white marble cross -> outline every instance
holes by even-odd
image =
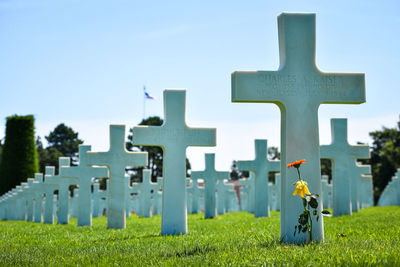
[[[372,175],[361,175],[361,185],[359,197],[360,201],[360,209],[366,208],[367,207],[374,206],[374,201],[373,184],[373,180]],[[400,196],[400,192],[399,190],[399,194]],[[400,198],[399,196],[399,200],[400,202]]]
[[[274,210],[279,211],[280,209],[280,173],[275,173],[275,182],[269,184],[270,201],[271,205],[271,210]]]
[[[185,90],[164,90],[164,124],[161,126],[138,126],[133,128],[133,140],[135,145],[160,146],[163,150],[163,176],[164,180],[163,189],[163,198],[162,225],[161,230],[163,235],[187,234],[187,228],[186,189],[186,148],[190,146],[216,146],[216,130],[204,128],[191,128],[186,125],[185,120]]]
[[[195,214],[199,213],[199,207],[198,203],[201,192],[201,190],[204,190],[204,188],[199,188],[198,183],[198,179],[192,176],[191,178],[192,180],[192,186],[188,188],[187,189],[187,193],[190,194],[191,194],[191,206],[190,213]]]
[[[58,197],[58,203],[57,224],[68,224],[69,220],[69,203],[70,191],[69,189],[70,185],[75,185],[79,181],[74,177],[66,177],[65,172],[70,166],[70,157],[59,157],[59,174],[55,176],[53,182],[57,184],[59,188]]]
[[[34,202],[35,196],[35,191],[34,186],[35,182],[34,178],[29,178],[28,177],[27,182],[29,188],[27,194],[27,211],[26,220],[29,221],[33,221]]]
[[[99,195],[100,188],[100,184],[98,183],[94,183],[93,186],[92,198],[93,200],[93,208],[92,215],[93,217],[97,217],[101,216],[100,207],[100,193]]]
[[[219,215],[222,215],[226,213],[224,212],[228,212],[229,206],[229,202],[230,198],[229,191],[233,189],[233,185],[229,184],[226,182],[228,180],[219,180],[217,184],[216,183],[217,197],[217,211]]]
[[[229,179],[229,172],[221,172],[215,170],[215,154],[205,154],[205,171],[192,171],[191,175],[192,179],[196,179],[203,178],[205,182],[205,207],[204,211],[205,215],[205,219],[212,218],[216,217],[216,182],[219,180]]]
[[[160,186],[156,183],[152,183],[151,180],[151,170],[147,169],[143,169],[142,181],[141,183],[137,183],[132,186],[136,187],[139,191],[139,204],[142,208],[142,216],[148,218],[152,217],[151,209],[152,203],[152,197],[158,189],[159,187]]]
[[[239,184],[240,186],[244,186],[248,189],[245,194],[247,198],[246,205],[246,211],[248,211],[250,213],[254,213],[255,201],[255,174],[251,171],[249,172],[249,176],[248,178],[244,178],[239,180]],[[240,197],[240,201],[242,201],[242,197]]]
[[[347,138],[347,119],[331,119],[331,123],[332,143],[329,145],[322,145],[320,148],[321,158],[332,160],[332,175],[333,197],[333,216],[350,215],[352,214],[352,210],[351,195],[353,182],[350,180],[359,180],[357,171],[356,162],[357,159],[364,159],[369,158],[369,147],[366,145],[359,145],[353,146],[349,145]]]
[[[321,178],[321,182],[322,192],[320,202],[322,201],[323,208],[326,209],[332,208],[332,184],[328,183],[328,180],[329,176],[327,175],[322,175]]]
[[[43,199],[43,195],[45,191],[45,186],[43,182],[43,174],[41,173],[35,173],[35,182],[34,187],[35,195],[34,214],[33,218],[34,222],[39,222],[39,224],[42,220],[42,215]]]
[[[280,171],[280,161],[271,161],[267,159],[267,140],[255,140],[255,160],[249,161],[237,161],[238,169],[242,171],[245,170],[250,171],[254,173],[255,201],[254,211],[255,217],[270,217],[270,206],[268,193],[268,176],[269,172],[274,171]]]
[[[103,167],[92,167],[87,164],[86,153],[91,150],[91,146],[85,145],[79,145],[79,165],[75,167],[64,166],[60,168],[60,172],[61,180],[68,179],[67,182],[72,178],[79,187],[78,212],[78,226],[92,226],[92,211],[91,188],[91,178],[102,178],[108,176],[108,172],[107,168]]]
[[[153,215],[157,215],[161,214],[162,200],[162,192],[160,192],[160,190],[162,186],[163,181],[162,177],[158,177],[157,179],[157,183],[158,187],[155,191],[153,195],[153,212],[152,210]]]
[[[132,193],[131,179],[130,175],[126,174],[125,175],[125,202],[126,218],[129,218],[131,214],[131,191]]]
[[[53,224],[54,222],[54,191],[59,189],[59,183],[58,178],[55,174],[55,167],[53,166],[46,166],[45,169],[45,178],[44,182],[45,190],[45,196],[46,194],[44,205],[44,210],[43,215],[45,224]],[[60,161],[61,158],[59,158],[59,166],[63,166],[63,164],[69,164],[69,162],[65,161],[66,162]]]
[[[308,235],[298,235],[294,236],[293,232],[299,216],[303,209],[302,201],[292,195],[294,190],[293,183],[297,178],[296,168],[287,169],[285,164],[306,158],[307,163],[302,165],[301,170],[302,175],[307,178],[309,188],[312,193],[321,194],[321,186],[318,125],[318,109],[321,104],[359,104],[365,102],[365,79],[363,74],[325,73],[318,69],[315,60],[315,31],[315,14],[294,14],[282,13],[278,18],[278,25],[280,60],[280,66],[278,71],[261,71],[233,72],[232,77],[232,102],[241,102],[274,103],[281,109],[281,176],[282,180],[281,201],[281,241],[292,243],[303,243],[307,241]],[[313,239],[318,242],[324,239],[322,218],[317,222],[314,215],[313,232]],[[319,205],[318,212],[322,211]]]
[[[24,182],[20,184],[17,197],[17,220],[25,220],[26,210],[26,194],[28,189],[27,185],[28,184]]]
[[[108,218],[107,227],[117,229],[126,228],[125,191],[125,168],[129,166],[134,167],[143,166],[147,165],[147,152],[128,152],[125,147],[125,125],[110,125],[110,148],[108,152],[87,152],[87,164],[90,165],[106,166],[109,171],[109,188],[107,188],[108,193],[107,197],[108,205]]]
[[[380,197],[378,202],[378,206],[391,206],[400,205],[400,169],[397,169],[397,171],[385,188]]]
[[[360,210],[362,197],[361,196],[363,192],[361,191],[363,188],[362,184],[363,180],[363,175],[366,175],[371,174],[371,166],[369,165],[363,165],[356,163],[355,162],[356,166],[354,172],[355,173],[355,177],[351,177],[351,194],[352,212],[357,212]]]

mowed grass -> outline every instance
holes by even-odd
[[[279,243],[279,212],[272,212],[271,218],[261,218],[255,219],[253,215],[243,212],[228,213],[215,219],[204,220],[202,214],[188,216],[189,234],[177,236],[160,236],[161,216],[156,216],[150,219],[133,216],[127,219],[127,228],[120,230],[106,229],[106,217],[93,219],[93,227],[76,227],[76,219],[71,219],[70,225],[48,225],[18,221],[0,221],[0,265],[112,265],[162,265],[166,266],[177,265],[269,265],[314,266],[347,265],[400,266],[400,207],[371,207],[349,216],[325,218],[325,243],[300,246]]]

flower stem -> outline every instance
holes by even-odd
[[[296,169],[298,173],[299,179],[299,181],[303,180],[301,178],[301,176],[298,166]]]
[[[308,203],[308,209],[310,225],[310,229],[308,229],[309,231],[308,230],[309,234],[309,243],[311,243],[312,239],[312,227],[313,227],[312,223],[312,219],[310,211],[310,207]]]

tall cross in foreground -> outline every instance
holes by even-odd
[[[216,130],[204,128],[192,128],[187,126],[185,120],[185,90],[164,90],[164,124],[161,126],[137,126],[133,128],[133,140],[135,145],[154,146],[160,146],[163,150],[163,182],[162,225],[161,230],[163,235],[187,234],[187,229],[186,187],[186,148],[190,146],[216,146]]]
[[[318,119],[318,109],[321,104],[359,104],[365,102],[365,83],[364,74],[323,73],[318,69],[315,62],[315,14],[284,14],[278,15],[278,24],[280,59],[280,68],[276,71],[241,71],[232,73],[232,102],[275,103],[281,110],[281,176],[282,180],[281,189],[282,198],[281,213],[281,241],[292,243],[303,243],[307,241],[308,235],[293,235],[294,227],[303,208],[302,202],[298,197],[292,196],[297,175],[295,168],[286,169],[287,163],[306,158],[307,162],[301,166],[301,173],[307,180],[311,192],[321,194]],[[313,221],[313,239],[318,242],[324,239],[322,218],[317,222],[315,215]],[[318,206],[318,211],[321,211],[322,204]]]

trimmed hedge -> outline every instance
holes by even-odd
[[[6,132],[5,141],[2,154],[2,158],[0,164],[0,194],[3,194],[26,180],[30,177],[34,177],[34,173],[38,171],[38,157],[35,143],[34,120],[34,115],[21,116],[15,115],[6,118]]]

